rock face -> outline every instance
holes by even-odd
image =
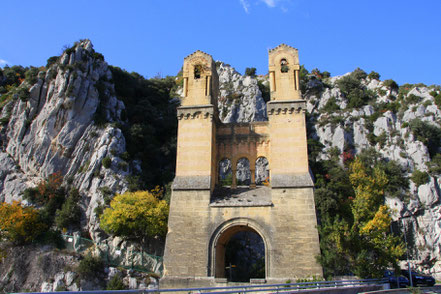
[[[103,189],[120,194],[128,189],[126,177],[141,170],[139,162],[127,162],[121,156],[126,150],[126,140],[118,125],[124,122],[121,116],[126,106],[116,96],[111,72],[101,56],[94,51],[90,42],[86,40],[67,50],[45,71],[40,72],[35,83],[23,86],[29,89],[29,99],[12,98],[0,111],[0,201],[22,201],[22,192],[28,187],[33,187],[54,172],[58,172],[64,176],[65,181],[78,188],[82,197],[80,203],[83,213],[82,228],[88,230],[95,241],[102,241],[103,237],[99,230],[99,221],[94,209],[104,202]],[[341,152],[351,150],[356,154],[367,148],[372,147],[387,159],[397,161],[409,177],[415,170],[428,171],[427,163],[432,159],[426,143],[417,138],[408,125],[417,119],[439,128],[441,112],[435,101],[434,95],[441,95],[441,89],[422,86],[411,86],[403,93],[381,81],[367,77],[361,79],[362,86],[377,94],[375,104],[348,108],[348,101],[337,83],[343,76],[321,80],[310,77],[304,85],[303,97],[306,101],[310,127],[309,137],[318,140],[325,146],[317,158],[326,159],[329,151],[336,148]],[[414,250],[412,256],[415,265],[436,274],[437,278],[441,280],[441,238],[440,175],[431,173],[429,181],[419,186],[411,182],[408,193],[409,202],[390,197],[385,202],[395,210],[394,219],[405,216],[405,228],[413,237]],[[241,75],[230,66],[217,61],[217,69],[219,77],[220,95],[218,102],[219,116],[224,123],[236,123],[266,120],[266,106],[259,87],[259,81],[268,84],[265,77],[255,78]],[[29,284],[29,288],[44,291],[52,291],[63,286],[75,292],[74,273],[53,270],[50,282]],[[268,176],[268,162],[258,162],[256,182],[264,182]],[[392,104],[400,94],[407,104],[397,109],[377,107],[384,104]],[[242,169],[238,169],[240,181],[246,182],[251,176],[242,171],[247,171],[247,162],[241,162]],[[149,281],[138,282],[132,277],[126,276],[126,284],[136,287],[146,287]],[[226,162],[222,169],[227,182],[227,174],[231,172],[231,163]],[[110,161],[110,165],[103,166],[103,158]],[[20,283],[25,282],[12,275]],[[100,121],[112,122],[104,125]]]
[[[89,40],[85,40],[61,55],[56,63],[45,72],[40,72],[36,83],[29,88],[30,96],[28,100],[14,99],[3,109],[1,117],[9,116],[9,122],[2,129],[0,159],[0,201],[10,202],[14,200],[21,200],[21,194],[25,188],[32,187],[51,174],[57,172],[79,189],[82,196],[81,206],[85,213],[84,227],[89,230],[94,238],[98,238],[96,231],[98,223],[93,209],[104,201],[99,188],[107,187],[114,192],[123,192],[127,186],[125,178],[131,171],[118,168],[123,160],[117,155],[125,152],[125,140],[121,130],[109,124],[105,127],[100,127],[94,122],[99,114],[107,121],[120,122],[120,115],[125,105],[115,97],[113,84],[109,82],[112,77],[107,64],[95,53]],[[102,159],[110,156],[111,166],[107,168],[102,167]]]
[[[310,76],[304,88],[303,98],[307,101],[310,128],[308,136],[317,140],[324,145],[324,150],[317,156],[322,159],[326,159],[330,150],[337,147],[340,153],[351,149],[354,155],[368,148],[373,148],[388,160],[395,160],[409,176],[416,170],[428,171],[427,163],[432,159],[425,144],[417,139],[409,126],[415,118],[440,128],[440,110],[436,104],[434,96],[441,93],[441,88],[409,85],[402,94],[382,81],[366,77],[361,79],[361,85],[376,94],[376,102],[372,105],[365,105],[348,109],[348,102],[338,84],[339,80],[347,75],[328,78],[325,82]],[[407,232],[412,235],[413,245],[411,249],[412,262],[415,267],[432,273],[439,279],[441,275],[441,262],[437,261],[441,258],[441,238],[440,175],[431,174],[428,182],[419,186],[411,181],[407,195],[410,201],[402,201],[393,197],[385,199],[387,204],[394,210],[393,220],[398,220],[404,217],[404,226]],[[223,122],[246,122],[264,120],[266,109],[255,78],[243,77],[229,66],[221,63],[218,69],[221,93],[218,104],[220,116]],[[393,103],[399,94],[406,103],[397,110],[383,110],[378,106]],[[265,180],[267,163],[262,163],[259,181]],[[327,104],[332,98],[338,107],[330,112],[327,108]],[[239,174],[245,179],[245,175]]]
[[[223,63],[218,62],[217,69],[219,77],[219,83],[220,95],[218,101],[219,116],[223,123],[235,123],[266,120],[266,105],[258,86],[257,79],[247,76],[242,76],[232,67]]]
[[[324,151],[318,156],[325,160],[327,151],[337,147],[340,152],[351,151],[357,154],[367,148],[373,148],[388,160],[395,160],[410,177],[415,170],[428,171],[427,163],[431,160],[429,151],[425,144],[416,137],[409,126],[413,120],[418,119],[438,128],[440,127],[440,111],[433,98],[441,91],[424,86],[416,86],[408,85],[407,92],[399,93],[397,89],[392,89],[383,82],[367,77],[361,80],[361,84],[368,89],[375,92],[377,97],[374,106],[367,105],[347,111],[347,102],[337,83],[342,77],[334,77],[326,80],[327,88],[319,95],[305,93],[304,97],[307,101],[311,128],[309,136],[318,140],[325,146]],[[393,219],[398,220],[403,217],[406,231],[411,232],[413,245],[412,250],[413,265],[421,270],[429,271],[439,278],[441,269],[439,261],[441,245],[440,241],[440,203],[439,174],[431,174],[428,182],[418,186],[411,181],[408,193],[409,201],[401,201],[396,198],[387,198],[386,202],[394,210]],[[389,110],[383,105],[392,105],[399,94],[404,102],[396,110]],[[325,107],[332,96],[338,108],[330,110]],[[379,108],[375,110],[373,106]]]

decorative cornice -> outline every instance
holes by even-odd
[[[295,48],[286,44],[283,43],[281,44],[276,47],[272,49],[269,49],[269,53],[271,53],[278,50],[278,49],[287,48],[292,49],[297,51],[299,50]]]
[[[172,187],[173,190],[210,190],[210,186],[211,181],[210,176],[176,176],[173,182]]]
[[[185,57],[184,60],[192,57],[199,54],[207,56],[212,58],[212,56],[211,55],[200,50],[198,50],[194,52]]]
[[[268,116],[270,115],[289,114],[303,112],[307,111],[306,110],[306,100],[288,100],[286,101],[271,101],[267,103],[267,112]]]
[[[210,120],[213,119],[214,111],[214,106],[212,105],[198,105],[196,106],[182,106],[177,108],[177,116],[178,120],[185,119],[185,120],[189,119],[193,119],[200,118],[206,119],[210,118]]]
[[[274,188],[296,188],[313,187],[314,185],[313,181],[310,174],[308,173],[301,173],[299,174],[273,174],[271,177],[271,187]]]

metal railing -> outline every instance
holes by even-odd
[[[106,242],[100,243],[96,243],[92,240],[80,237],[81,236],[62,235],[65,245],[66,250],[83,254],[87,252],[93,252],[98,256],[108,265],[118,267],[122,267],[126,269],[132,269],[143,272],[150,273],[155,273],[162,276],[163,272],[163,261],[162,257],[149,254],[147,252],[135,251],[133,245],[125,248],[114,248],[110,251],[110,247]]]
[[[59,292],[44,292],[46,294],[56,294],[60,293],[69,294],[105,294],[120,293],[118,294],[127,293],[158,293],[175,292],[198,293],[222,294],[245,293],[262,292],[271,293],[287,293],[307,291],[313,289],[338,288],[345,287],[343,288],[352,287],[374,285],[381,285],[389,282],[387,279],[364,279],[360,280],[349,280],[327,281],[316,281],[296,283],[272,284],[247,285],[235,286],[213,287],[186,288],[168,289],[154,289],[132,290],[100,290],[75,292],[71,291]],[[43,292],[34,292],[36,294],[43,294]]]

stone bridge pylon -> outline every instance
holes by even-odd
[[[178,137],[176,175],[173,183],[167,236],[164,257],[164,275],[160,287],[185,287],[222,285],[228,281],[226,273],[226,248],[230,239],[240,232],[251,232],[259,236],[264,246],[264,275],[258,282],[275,283],[322,275],[322,268],[316,261],[316,256],[320,254],[313,190],[313,182],[309,173],[305,114],[306,104],[301,95],[299,84],[299,62],[297,49],[283,44],[269,51],[269,75],[271,99],[267,104],[268,121],[236,124],[224,124],[220,122],[216,106],[219,90],[219,82],[214,61],[210,55],[200,51],[195,52],[184,59],[183,76],[183,97],[178,112]],[[252,179],[246,185],[238,182],[236,167],[240,160],[248,160]],[[268,179],[263,186],[256,183],[256,162],[263,160],[268,164]],[[231,182],[222,187],[220,162],[228,159],[232,167]]]

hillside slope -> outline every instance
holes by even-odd
[[[27,188],[33,187],[53,173],[58,172],[63,176],[65,184],[78,188],[81,196],[82,229],[88,232],[94,241],[102,241],[108,237],[99,228],[98,208],[106,204],[113,194],[131,190],[152,188],[156,185],[166,186],[173,178],[176,148],[176,110],[179,100],[173,93],[179,93],[174,77],[147,80],[140,76],[108,65],[101,54],[95,52],[89,40],[84,40],[69,48],[59,57],[51,58],[46,68],[34,69],[14,84],[7,84],[8,76],[0,76],[0,147],[0,201],[24,201],[22,192]],[[375,151],[387,161],[396,161],[409,186],[386,194],[386,202],[394,211],[394,221],[404,217],[405,230],[412,235],[411,251],[414,264],[441,277],[441,263],[437,262],[441,255],[440,203],[441,143],[441,90],[439,86],[411,85],[398,86],[391,80],[381,81],[378,74],[367,74],[360,70],[338,77],[330,77],[328,73],[315,70],[309,73],[302,68],[301,85],[304,98],[307,102],[308,132],[311,166],[316,177],[321,176],[315,164],[337,154],[342,167],[345,160],[366,150]],[[266,120],[267,80],[265,76],[243,76],[228,65],[217,61],[217,69],[220,80],[219,114],[223,122],[240,122]],[[155,250],[160,253],[161,249],[159,244]]]

